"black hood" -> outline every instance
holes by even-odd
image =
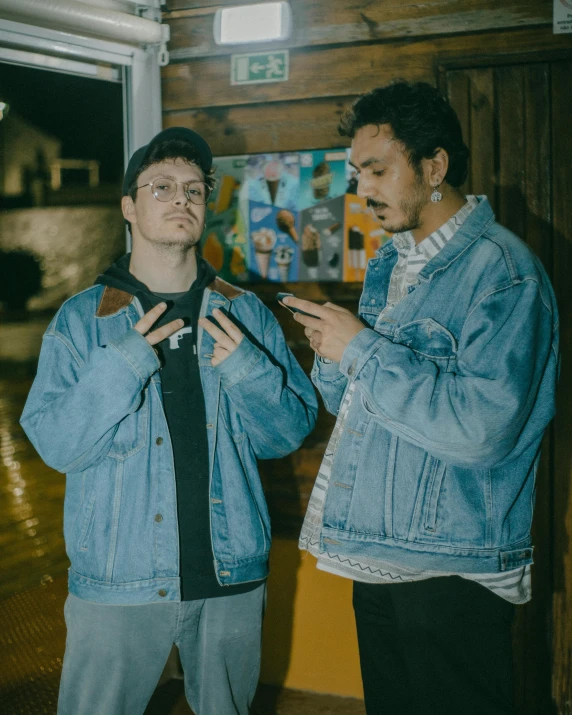
[[[129,272],[130,254],[126,254],[119,259],[104,272],[97,277],[95,284],[99,284],[115,288],[137,296],[138,293],[149,294],[153,294],[148,287]],[[206,288],[216,277],[216,271],[201,257],[197,255],[197,277],[191,287],[192,292]]]

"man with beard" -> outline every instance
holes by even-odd
[[[317,356],[312,375],[327,407],[338,418],[307,511],[299,545],[317,556],[319,568],[354,580],[354,605],[367,714],[499,715],[513,713],[511,674],[511,627],[514,605],[530,600],[531,524],[535,490],[534,483],[543,433],[553,414],[558,361],[557,309],[550,282],[538,259],[518,238],[497,223],[485,196],[464,196],[460,189],[466,177],[468,154],[457,117],[447,101],[431,85],[399,81],[360,97],[342,120],[339,131],[352,139],[351,163],[359,173],[358,190],[393,237],[368,264],[358,317],[339,307],[289,298],[283,302],[317,317],[296,314]]]
[[[170,128],[133,154],[124,178],[122,208],[132,232],[133,249],[97,279],[96,285],[68,300],[56,314],[44,337],[38,371],[21,422],[46,464],[67,474],[64,520],[66,546],[71,565],[65,615],[68,630],[58,708],[60,715],[143,715],[173,645],[177,645],[183,665],[186,697],[196,715],[248,715],[258,680],[270,534],[268,514],[257,468],[257,459],[280,458],[296,449],[314,425],[317,406],[313,387],[290,352],[275,318],[254,295],[222,282],[196,251],[204,227],[206,205],[213,187],[212,154],[206,142],[190,129]]]

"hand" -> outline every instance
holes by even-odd
[[[142,335],[144,335],[149,344],[153,346],[160,342],[179,330],[185,325],[183,319],[176,319],[146,335],[145,335],[165,311],[167,307],[166,303],[162,302],[149,311],[135,324],[134,329]]]
[[[309,339],[311,348],[320,356],[337,362],[341,361],[345,348],[351,341],[365,326],[349,311],[341,307],[328,302],[322,306],[312,302],[287,296],[283,301],[285,305],[291,306],[315,316],[313,317],[295,313],[293,319],[305,326],[305,334]]]
[[[219,328],[206,318],[199,319],[199,323],[203,329],[211,335],[215,341],[214,347],[214,351],[211,362],[212,366],[216,367],[233,353],[241,343],[244,337],[243,333],[239,329],[221,310],[215,309],[212,314],[216,318],[222,329]]]

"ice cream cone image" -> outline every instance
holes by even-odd
[[[259,274],[263,279],[267,278],[271,255],[277,239],[275,231],[267,228],[262,228],[251,233],[251,238],[255,251],[255,257]]]
[[[287,282],[291,264],[295,252],[294,249],[288,246],[280,246],[274,251],[275,260],[278,267],[280,278],[282,282]]]
[[[324,161],[317,165],[313,171],[311,183],[314,198],[318,200],[325,200],[329,195],[331,186],[333,179],[333,174],[328,163]]]
[[[283,166],[281,162],[277,160],[272,160],[267,163],[264,168],[264,177],[266,181],[270,196],[271,202],[274,206],[278,190],[283,171]]]
[[[292,212],[283,208],[276,214],[276,223],[279,229],[285,233],[286,233],[297,243],[299,239],[295,226],[295,218]]]
[[[309,268],[316,268],[319,264],[319,252],[321,245],[320,235],[317,229],[311,224],[305,226],[302,236],[302,259],[305,265]]]

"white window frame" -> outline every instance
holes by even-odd
[[[160,54],[165,51],[158,46],[138,47],[0,19],[0,62],[15,64],[122,83],[123,89],[124,156],[125,167],[132,153],[147,142],[162,129],[160,66]]]

